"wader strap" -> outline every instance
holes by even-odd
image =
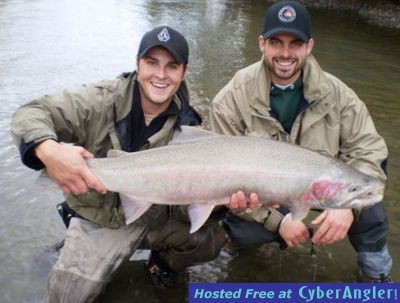
[[[283,219],[284,215],[275,209],[269,209],[269,213],[263,224],[266,229],[273,232],[277,232],[281,221]]]

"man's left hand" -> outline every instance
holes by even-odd
[[[334,243],[341,240],[345,238],[350,227],[354,220],[353,212],[349,209],[329,209],[323,211],[318,217],[311,222],[314,225],[320,225],[317,231],[314,235],[312,239],[313,243],[320,245],[326,245]]]

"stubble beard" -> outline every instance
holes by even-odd
[[[294,82],[297,78],[304,66],[304,61],[299,61],[299,59],[297,58],[288,58],[295,60],[295,62],[294,67],[290,67],[290,69],[285,69],[279,66],[279,65],[276,61],[276,59],[281,59],[279,58],[274,58],[270,61],[267,61],[267,65],[269,70],[272,75],[273,80],[278,83],[283,82],[280,84],[291,84],[285,82]]]

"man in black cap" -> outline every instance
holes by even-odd
[[[266,11],[263,30],[258,40],[259,48],[263,56],[262,60],[237,72],[233,78],[216,96],[211,104],[210,119],[211,129],[219,133],[233,135],[250,135],[285,141],[328,154],[369,175],[386,180],[385,167],[388,152],[384,140],[377,132],[371,117],[365,105],[351,89],[334,76],[322,70],[311,53],[314,45],[310,30],[310,17],[306,8],[300,3],[293,1],[280,1],[273,5]],[[223,224],[233,242],[240,247],[255,247],[274,241],[279,241],[282,247],[299,245],[311,238],[312,242],[319,245],[327,245],[342,240],[347,234],[357,253],[357,260],[361,273],[373,282],[391,282],[390,271],[393,263],[386,242],[389,224],[382,202],[360,212],[349,210],[326,210],[310,223],[317,228],[314,236],[303,222],[292,220],[290,210],[282,208],[277,210],[262,207],[242,212],[248,205],[243,192],[237,192],[235,206],[231,205],[232,213],[224,220]],[[252,201],[253,206],[255,198],[253,194]]]
[[[184,78],[188,63],[189,51],[186,39],[177,31],[167,26],[160,26],[146,33],[141,40],[137,57],[137,71],[123,75],[117,79],[86,86],[73,91],[65,91],[58,95],[42,97],[19,108],[12,119],[12,134],[21,154],[22,163],[33,169],[44,169],[59,185],[65,194],[66,202],[61,208],[67,227],[65,241],[58,260],[50,273],[45,302],[69,302],[74,303],[95,301],[122,263],[127,260],[144,238],[153,251],[146,268],[158,286],[171,286],[175,280],[175,272],[195,263],[215,258],[226,241],[225,231],[217,224],[211,222],[195,233],[189,234],[190,223],[178,207],[154,205],[140,218],[129,225],[125,224],[124,213],[117,193],[108,192],[86,165],[85,158],[104,157],[111,148],[131,152],[166,145],[179,125],[199,125],[202,119],[190,105],[188,89]]]

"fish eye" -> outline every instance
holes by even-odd
[[[353,186],[349,188],[349,192],[352,193],[356,192],[360,189],[359,188],[358,186]]]

